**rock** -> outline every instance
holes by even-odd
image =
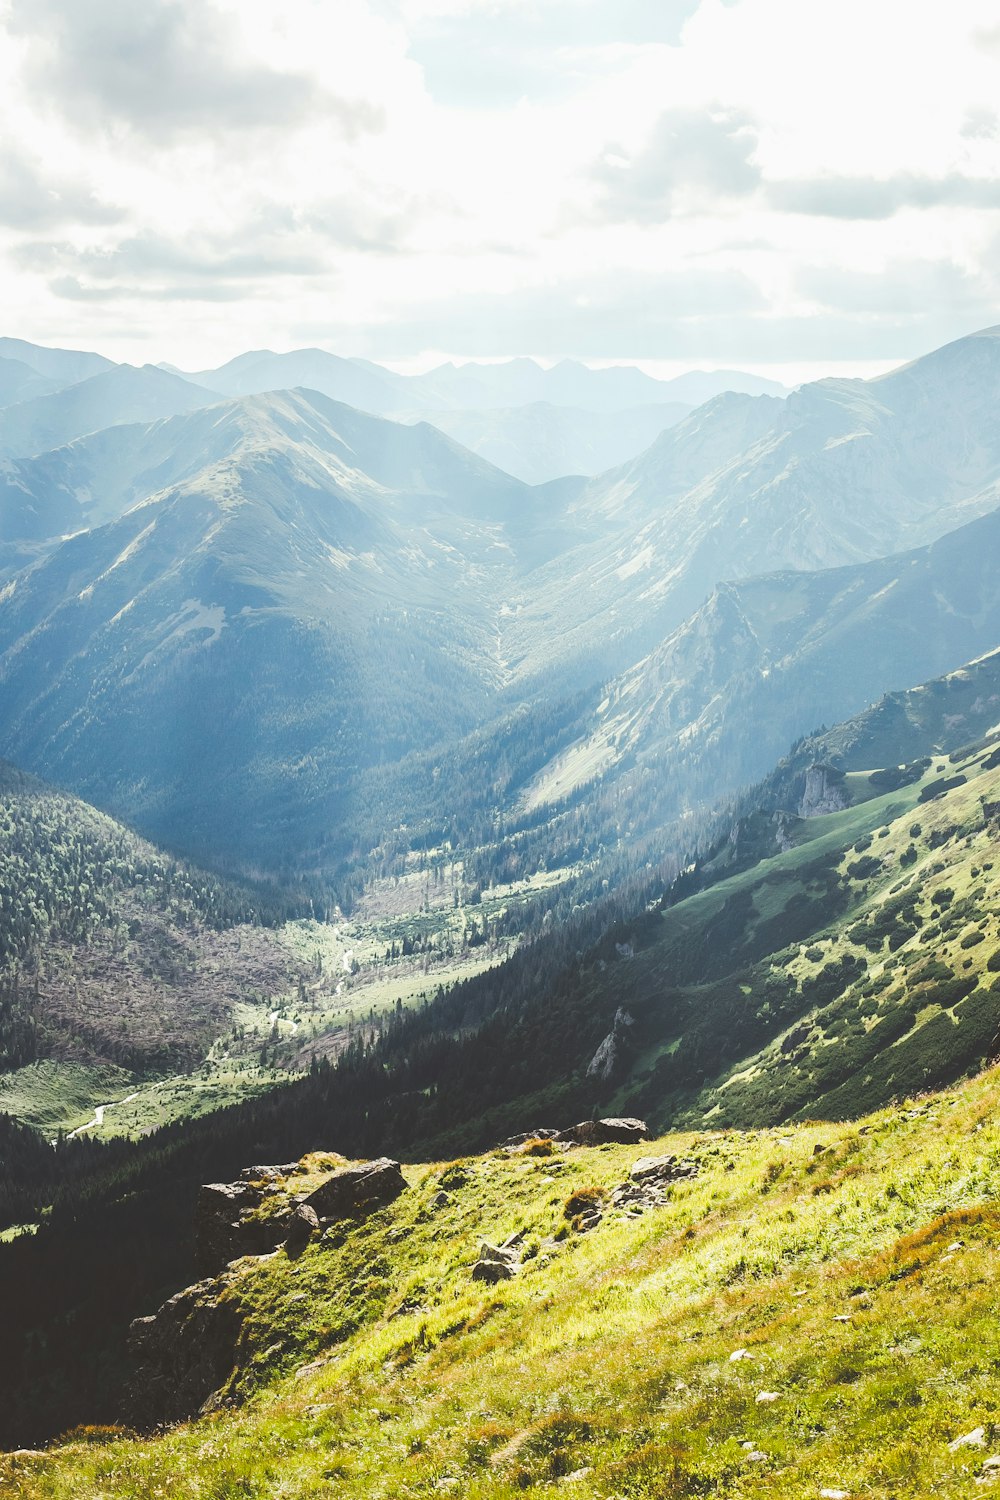
[[[322,1221],[363,1216],[395,1200],[408,1187],[398,1162],[387,1158],[380,1158],[375,1160],[337,1170],[305,1199],[305,1205],[311,1207]]]
[[[848,1491],[842,1489],[825,1487],[819,1491],[820,1500],[850,1500],[850,1495]]]
[[[648,1182],[667,1182],[697,1175],[699,1170],[698,1162],[688,1159],[679,1159],[674,1154],[655,1157],[642,1157],[637,1159],[630,1170],[630,1180],[637,1183]]]
[[[499,1247],[495,1247],[483,1241],[480,1248],[479,1257],[472,1270],[472,1278],[492,1284],[505,1280],[512,1280],[520,1268],[520,1257],[514,1244],[508,1243]]]
[[[557,1133],[555,1140],[560,1141],[572,1141],[581,1145],[591,1146],[611,1143],[630,1144],[640,1141],[648,1135],[648,1128],[644,1121],[629,1117],[617,1118],[612,1117],[581,1122]]]
[[[298,1206],[292,1215],[285,1241],[285,1249],[290,1258],[295,1258],[302,1254],[314,1234],[318,1234],[320,1230],[319,1219],[314,1209],[307,1202]]]
[[[255,1214],[267,1197],[277,1191],[275,1178],[265,1180],[264,1185],[248,1181],[206,1184],[201,1187],[196,1204],[195,1223],[196,1260],[200,1270],[206,1272],[217,1271],[239,1256],[264,1254],[278,1247],[283,1241],[292,1212],[291,1205],[285,1213],[270,1217],[259,1217]],[[266,1169],[255,1168],[255,1173],[262,1174]]]
[[[760,1391],[756,1397],[756,1404],[771,1404],[780,1399],[780,1392]]]
[[[437,1193],[430,1201],[430,1207],[434,1209],[441,1209],[447,1207],[451,1202],[451,1196],[446,1192],[442,1190]]]
[[[740,1348],[731,1353],[728,1361],[733,1363],[753,1358],[748,1350]]]
[[[799,806],[799,817],[809,818],[843,810],[848,804],[843,782],[843,774],[826,765],[817,763],[809,767],[806,772],[804,793]]]
[[[587,1076],[607,1083],[619,1072],[624,1061],[628,1045],[628,1033],[634,1024],[634,1019],[624,1007],[619,1007],[614,1018],[612,1029],[599,1045],[587,1069]]]
[[[968,1433],[957,1438],[948,1444],[949,1451],[953,1453],[967,1447],[985,1447],[985,1429],[981,1425]]]
[[[236,1346],[243,1318],[236,1300],[223,1294],[231,1284],[230,1277],[204,1280],[172,1296],[154,1315],[137,1319],[131,1324],[127,1343],[135,1366],[126,1391],[124,1415],[131,1424],[144,1429],[155,1423],[171,1423],[194,1417],[228,1380],[234,1368]]]
[[[508,1138],[499,1144],[498,1149],[502,1150],[509,1154],[519,1151],[524,1146],[533,1140],[555,1140],[559,1133],[554,1128],[542,1127],[537,1129],[521,1133]]]

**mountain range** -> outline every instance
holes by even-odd
[[[3,494],[4,534],[14,544],[0,604],[1,752],[203,857],[250,867],[314,867],[331,848],[339,860],[372,832],[373,776],[385,792],[385,807],[411,828],[467,796],[475,757],[511,734],[512,715],[525,752],[499,794],[499,811],[516,822],[609,775],[631,778],[633,792],[659,815],[762,774],[789,741],[881,694],[939,674],[997,644],[994,558],[1000,447],[992,417],[1000,390],[1000,335],[984,331],[875,381],[822,381],[781,400],[767,395],[719,395],[657,438],[639,458],[597,477],[526,486],[426,425],[385,421],[310,391],[272,392],[216,402],[205,390],[151,367],[91,376],[42,403],[107,394],[110,425],[49,452],[7,461]],[[121,386],[196,407],[149,423],[127,422],[114,399]],[[38,400],[7,409],[13,424],[20,409],[34,431]],[[635,792],[637,768],[654,777],[653,797]]]
[[[48,1486],[145,1493],[157,1454],[191,1451],[198,1486],[222,1419],[243,1470],[218,1469],[219,1492],[264,1493],[276,1480],[252,1443],[312,1455],[299,1425],[290,1449],[273,1424],[276,1398],[308,1424],[343,1397],[367,1359],[378,1384],[366,1452],[399,1417],[384,1415],[386,1382],[447,1378],[484,1423],[441,1464],[422,1418],[398,1459],[399,1484],[505,1492],[600,1471],[600,1494],[690,1491],[765,1473],[783,1395],[769,1375],[766,1403],[736,1390],[749,1345],[787,1337],[787,1276],[807,1277],[827,1333],[795,1345],[785,1374],[826,1432],[830,1395],[875,1379],[904,1294],[918,1313],[930,1242],[963,1256],[990,1179],[977,1154],[996,1083],[963,1081],[997,1054],[1000,953],[995,848],[1000,816],[999,329],[974,335],[875,381],[823,380],[792,393],[718,392],[664,429],[658,393],[646,449],[603,471],[527,483],[410,411],[377,414],[315,388],[326,377],[395,401],[401,376],[316,353],[309,387],[252,389],[293,371],[294,357],[251,355],[197,381],[158,367],[113,366],[73,352],[2,345],[0,522],[0,773],[0,1310],[10,1352],[0,1369],[0,1443],[72,1441],[0,1461],[0,1481],[42,1496]],[[625,1471],[594,1415],[610,1388],[603,1370],[579,1429],[547,1406],[496,1426],[469,1370],[495,1358],[497,1317],[520,1353],[554,1294],[579,1301],[584,1254],[601,1317],[618,1317],[640,1235],[661,1279],[690,1265],[716,1331],[666,1394],[700,1432],[724,1382],[728,1434],[695,1461],[664,1415],[663,1352],[613,1385],[670,1441]],[[635,439],[635,374],[515,367],[436,372],[440,422],[502,442],[521,424],[524,455],[563,431],[548,457]],[[400,1207],[377,1203],[346,1220],[306,1214],[304,1198],[347,1175],[400,1174],[385,1153],[403,1160]],[[894,1300],[875,1345],[804,1379],[815,1341],[866,1315],[883,1280]],[[212,1199],[265,1256],[208,1267],[194,1252],[195,1205]],[[194,1415],[204,1400],[227,1415],[137,1444],[106,1422],[162,1423]],[[681,1128],[652,1164],[585,1142]],[[304,1486],[349,1480],[350,1442],[335,1465],[299,1467]],[[511,1288],[475,1290],[473,1238],[483,1267],[508,1267]],[[843,1248],[834,1315],[813,1272]],[[702,1317],[685,1281],[667,1319]],[[920,1163],[900,1163],[884,1145],[920,1138]]]

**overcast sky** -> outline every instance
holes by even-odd
[[[873,371],[1000,319],[1000,7],[991,0],[587,0],[0,0],[0,239],[3,334],[199,369],[248,348],[320,345],[338,352],[419,365],[435,356],[650,361],[665,372],[697,365],[754,368],[796,379],[830,370]]]

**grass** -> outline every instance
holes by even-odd
[[[132,1073],[112,1065],[91,1065],[53,1060],[42,1060],[0,1077],[0,1112],[8,1113],[25,1123],[50,1132],[73,1129],[92,1116],[94,1104],[126,1095],[134,1085]]]
[[[179,1500],[424,1496],[514,1497],[527,1490],[584,1497],[759,1496],[814,1500],[825,1487],[879,1500],[968,1495],[986,1457],[1000,1448],[1000,1336],[995,1317],[995,1263],[1000,1227],[996,1188],[1000,1166],[1000,1073],[993,1071],[944,1094],[925,1096],[851,1124],[803,1124],[762,1131],[699,1131],[636,1147],[583,1148],[539,1158],[496,1155],[406,1169],[411,1186],[396,1204],[300,1256],[243,1261],[225,1297],[238,1299],[242,1318],[237,1365],[213,1413],[157,1436],[83,1433],[48,1451],[0,1459],[0,1494],[42,1500],[169,1495]],[[638,1155],[668,1151],[698,1159],[700,1175],[674,1184],[668,1202],[639,1216],[609,1208],[598,1228],[579,1234],[566,1219],[568,1201],[610,1192]],[[496,1243],[522,1232],[523,1267],[514,1281],[490,1288],[470,1279],[481,1239]],[[987,1447],[948,1445],[981,1426]]]

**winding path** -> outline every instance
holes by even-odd
[[[66,1139],[71,1139],[85,1131],[102,1126],[106,1110],[118,1107],[131,1102],[139,1096],[139,1090],[118,1101],[112,1101],[107,1104],[95,1106],[95,1111],[93,1119],[78,1127],[68,1134]]]

